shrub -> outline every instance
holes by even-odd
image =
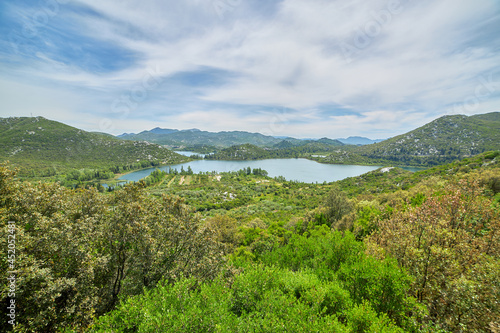
[[[493,208],[491,200],[481,195],[483,189],[475,182],[460,181],[449,185],[442,191],[436,193],[419,206],[411,206],[388,219],[380,221],[379,230],[370,237],[370,252],[377,253],[376,245],[382,247],[388,254],[394,256],[400,264],[415,278],[411,286],[411,293],[429,309],[429,321],[437,323],[441,328],[452,331],[460,330],[477,331],[486,331],[491,323],[498,320],[499,307],[500,261],[499,257],[500,225],[499,212]]]

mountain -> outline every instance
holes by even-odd
[[[0,161],[8,160],[20,168],[22,173],[34,171],[51,174],[60,172],[70,168],[101,168],[127,165],[141,161],[146,161],[158,163],[171,163],[184,161],[186,158],[159,145],[143,142],[123,141],[107,134],[87,132],[58,122],[39,117],[13,117],[9,118],[0,118]]]
[[[315,147],[318,149],[322,149],[323,151],[328,150],[333,146],[341,146],[345,144],[337,140],[330,139],[325,137],[320,139],[296,139],[288,137],[284,140],[278,143],[273,145],[272,148],[276,148],[280,149],[296,147]]]
[[[250,144],[235,145],[221,150],[213,154],[207,155],[205,159],[228,160],[249,160],[275,158],[289,158],[308,157],[312,154],[317,153],[324,153],[336,150],[343,145],[340,141],[324,138],[323,139],[312,141],[313,140],[301,141],[298,144],[287,140],[283,140],[279,143],[270,148],[268,147],[260,147]]]
[[[301,146],[315,142],[330,145],[336,145],[349,144],[353,145],[370,144],[382,140],[371,140],[367,138],[357,137],[350,137],[346,139],[338,139],[336,140],[327,138],[315,139],[300,139],[284,136],[268,136],[258,133],[253,133],[242,131],[232,131],[214,132],[202,131],[198,129],[179,130],[175,129],[164,129],[157,127],[151,130],[141,132],[137,134],[131,133],[126,133],[116,136],[122,139],[129,140],[143,140],[154,143],[173,146],[187,146],[191,147],[200,145],[213,147],[219,149],[224,148],[228,148],[235,145],[250,144],[260,147],[284,148],[296,146]]]
[[[137,135],[134,133],[124,133],[122,134],[116,135],[117,138],[120,138],[133,135]]]
[[[379,158],[399,162],[425,165],[440,164],[485,152],[500,149],[500,111],[491,113],[471,116],[459,115],[444,116],[405,134],[391,138],[379,143],[357,147],[353,152],[366,157]]]
[[[206,159],[223,160],[253,160],[267,158],[272,158],[269,155],[269,149],[265,149],[251,144],[243,144],[241,145],[235,145],[224,149],[214,154],[209,155],[205,157]]]
[[[159,134],[168,134],[173,133],[179,131],[175,129],[164,129],[157,127],[149,131],[150,133]],[[134,135],[133,133],[130,135]]]
[[[338,140],[330,139],[325,137],[320,139],[319,139],[314,142],[321,144],[328,145],[339,146],[344,144]]]
[[[337,140],[345,144],[352,145],[364,145],[376,143],[383,141],[383,139],[379,139],[373,140],[365,137],[355,136],[351,136],[347,138],[338,138]]]
[[[219,148],[223,148],[246,143],[262,147],[271,146],[282,141],[282,139],[257,133],[253,133],[241,131],[232,131],[214,132],[202,131],[198,129],[180,130],[175,130],[155,128],[151,130],[142,132],[138,134],[126,134],[119,135],[120,139],[129,140],[142,140],[157,144],[175,146],[189,146],[198,145],[213,146]]]

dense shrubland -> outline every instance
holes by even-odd
[[[205,174],[156,172],[143,182],[129,185],[109,193],[100,193],[95,189],[68,189],[57,184],[20,182],[10,167],[0,167],[0,216],[3,227],[10,221],[16,221],[17,311],[17,331],[53,331],[64,330],[106,332],[311,332],[489,332],[498,329],[500,308],[500,255],[498,246],[500,234],[500,175],[496,152],[413,174],[394,169],[384,173],[377,171],[333,184],[307,184],[266,177],[262,169],[220,174]],[[2,280],[6,281],[8,266],[6,254],[8,228],[2,229]],[[1,302],[4,309],[8,303],[7,284],[2,284]],[[4,320],[2,330],[9,328]]]
[[[216,277],[224,263],[222,243],[215,241],[215,231],[201,224],[199,217],[195,214],[177,198],[166,196],[158,198],[147,195],[140,184],[129,185],[108,195],[99,194],[95,189],[70,190],[53,183],[21,183],[13,180],[13,172],[3,166],[0,170],[1,222],[3,227],[10,221],[16,221],[16,270],[17,330],[22,331],[57,331],[64,327],[85,328],[98,316],[114,308],[120,297],[124,298],[142,293],[143,288],[153,288],[160,280],[170,284],[182,277],[195,277],[199,282]],[[6,281],[8,269],[6,250],[7,230],[5,226],[2,230],[2,257],[0,262],[2,281]],[[2,285],[2,309],[7,307],[7,285]],[[8,327],[6,321],[2,321],[2,331]]]

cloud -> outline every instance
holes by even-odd
[[[199,127],[206,130],[245,130],[305,137],[362,135],[376,137],[387,137],[402,133],[444,114],[459,113],[472,114],[498,110],[500,105],[500,75],[498,71],[500,40],[497,29],[500,22],[500,5],[494,1],[412,1],[406,0],[344,1],[314,0],[250,1],[228,0],[200,1],[112,1],[82,0],[77,2],[58,0],[33,6],[23,1],[1,5],[0,42],[0,73],[5,89],[0,92],[0,105],[6,114],[53,112],[53,119],[69,122],[85,129],[105,129],[116,133],[145,130],[140,126],[186,128]],[[491,77],[491,82],[478,98],[476,93],[482,79]],[[10,96],[34,96],[24,100]]]

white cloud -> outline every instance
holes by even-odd
[[[137,59],[127,67],[104,73],[91,72],[75,64],[60,62],[42,50],[25,64],[3,69],[5,85],[12,84],[8,91],[38,91],[41,82],[47,82],[43,89],[43,98],[34,92],[31,100],[7,98],[0,101],[1,109],[38,114],[37,110],[65,110],[65,117],[59,111],[53,118],[78,124],[82,112],[86,112],[89,127],[107,117],[113,120],[114,132],[142,130],[166,119],[170,127],[180,128],[198,127],[209,130],[238,130],[261,131],[271,126],[273,115],[246,112],[248,105],[258,109],[285,108],[287,116],[286,126],[272,125],[281,132],[276,135],[313,136],[332,136],[364,135],[391,136],[412,129],[418,124],[458,110],[452,106],[473,95],[480,78],[496,70],[500,61],[498,50],[500,38],[491,27],[500,22],[500,7],[497,2],[488,0],[467,1],[459,0],[430,1],[388,0],[365,1],[287,0],[265,7],[242,1],[230,2],[224,13],[218,12],[213,1],[109,1],[85,0],[81,2],[100,15],[95,15],[80,11],[68,12],[67,20],[71,20],[84,36],[137,54]],[[153,68],[162,80],[180,72],[195,71],[201,67],[216,68],[235,74],[226,78],[226,84],[187,87],[183,97],[183,85],[158,85],[136,108],[133,117],[119,117],[110,111],[112,102],[138,85]],[[500,87],[470,107],[462,109],[469,114],[499,110],[498,93]],[[349,45],[350,58],[342,51],[341,45]],[[323,105],[334,105],[329,110],[320,112]],[[39,83],[29,84],[32,77]],[[150,119],[139,121],[140,115]]]

